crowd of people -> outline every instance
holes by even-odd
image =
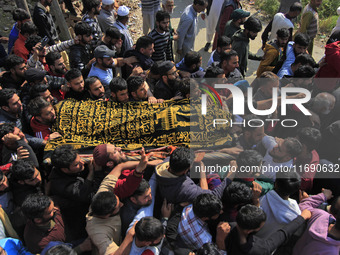
[[[340,28],[336,26],[329,35],[323,59],[313,59],[313,48],[319,25],[318,11],[323,0],[311,0],[305,7],[298,1],[281,1],[280,10],[264,29],[260,19],[244,10],[240,0],[195,0],[183,10],[177,29],[171,26],[171,15],[176,4],[174,0],[142,0],[143,35],[134,42],[129,29],[130,8],[110,0],[82,0],[83,12],[81,21],[74,24],[74,39],[61,42],[54,20],[50,13],[51,0],[38,0],[32,14],[17,7],[13,12],[14,25],[8,37],[0,37],[0,43],[8,43],[8,51],[1,44],[0,67],[5,69],[0,76],[0,137],[1,151],[0,184],[0,254],[31,254],[54,255],[94,254],[105,255],[132,254],[154,255],[159,254],[226,254],[230,255],[251,254],[340,254],[340,192],[338,175],[340,160]],[[166,100],[192,100],[201,96],[200,79],[210,83],[209,78],[237,87],[249,98],[244,115],[232,114],[230,122],[239,123],[227,129],[234,139],[229,146],[212,151],[194,151],[185,146],[168,146],[166,158],[142,148],[137,158],[132,159],[119,147],[112,144],[100,144],[86,157],[69,144],[58,146],[47,159],[43,148],[51,141],[63,137],[53,126],[58,118],[55,105],[66,100],[77,102],[89,100],[101,102],[110,101],[121,107],[130,102],[161,104]],[[207,23],[205,51],[212,50],[207,66],[202,65],[202,56],[195,50],[199,13]],[[221,110],[233,113],[234,102],[239,99],[229,89],[217,89],[223,106]],[[255,80],[250,84],[245,80],[249,59],[259,61]],[[262,30],[262,49],[264,53],[260,56],[250,52],[249,45]],[[203,171],[217,155],[229,171]],[[190,178],[190,169],[200,169],[199,178]],[[64,1],[72,15],[77,15],[71,1]],[[295,100],[283,110],[280,106],[287,100]],[[292,128],[284,124],[287,119],[295,121]],[[240,173],[245,169],[254,169],[245,175]],[[266,115],[252,113],[268,110]],[[297,100],[308,98],[302,105]],[[254,94],[246,94],[250,87]],[[288,96],[283,88],[290,88]],[[306,93],[293,93],[302,89]]]

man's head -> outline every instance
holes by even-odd
[[[30,14],[25,10],[21,8],[17,8],[12,11],[12,17],[15,22],[16,20],[17,25],[20,31],[22,25],[26,22],[30,20]]]
[[[225,74],[223,69],[214,63],[212,65],[207,68],[205,74],[204,78],[225,78]]]
[[[260,85],[259,89],[265,94],[263,95],[267,96],[268,98],[272,98],[273,92],[273,88],[279,88],[279,77],[275,74],[270,71],[266,71],[262,73],[259,78],[260,78]]]
[[[9,191],[9,181],[7,177],[3,172],[4,171],[0,171],[0,195],[1,195]]]
[[[301,143],[295,138],[287,137],[289,138],[283,139],[279,139],[277,140],[277,144],[269,153],[269,154],[273,159],[278,161],[281,162],[286,162],[291,160],[295,157],[296,157],[301,153],[302,147]]]
[[[277,31],[277,45],[280,47],[286,47],[287,44],[289,39],[289,30],[286,28],[282,28],[278,30]]]
[[[72,90],[80,93],[84,91],[84,80],[81,71],[78,69],[72,69],[66,73],[65,78],[67,82],[67,86]]]
[[[25,47],[28,51],[29,53],[33,54],[33,47],[35,47],[37,43],[41,42],[42,38],[39,36],[35,34],[32,34],[26,39],[25,43]],[[45,51],[43,50],[44,51],[39,51],[39,57],[44,57],[45,55]]]
[[[202,57],[199,52],[191,51],[189,51],[189,52],[185,54],[184,60],[184,64],[188,67],[191,73],[198,71],[202,64]]]
[[[232,12],[231,16],[231,20],[232,18],[233,22],[239,24],[237,25],[241,25],[245,23],[246,19],[246,18],[250,16],[250,12],[245,11],[242,9],[236,9]]]
[[[52,247],[46,251],[45,255],[76,255],[78,254],[74,251],[70,245],[62,243]]]
[[[233,50],[230,51],[226,53],[224,52],[221,53],[220,58],[221,59],[220,66],[224,71],[225,74],[227,75],[232,72],[236,70],[235,69],[239,67],[239,58],[237,52]]]
[[[262,228],[265,223],[266,219],[266,215],[264,211],[260,208],[254,205],[245,205],[239,210],[237,215],[236,218],[237,225],[240,231],[245,232],[243,233],[247,235],[253,232],[257,232]]]
[[[95,148],[93,152],[93,158],[95,162],[98,166],[111,169],[118,164],[126,161],[126,157],[125,153],[123,153],[120,147],[117,147],[111,144],[102,144],[95,147]]]
[[[174,6],[174,0],[163,0],[162,3],[163,10],[169,13],[170,14],[174,13],[173,12]]]
[[[156,25],[159,30],[163,32],[167,32],[169,31],[170,21],[170,14],[168,12],[164,11],[161,10],[156,13]]]
[[[97,100],[98,99],[105,99],[105,89],[98,77],[94,76],[92,77],[88,77],[85,81],[85,88],[93,99]]]
[[[303,33],[299,33],[295,35],[293,48],[296,58],[299,54],[306,53],[307,51],[307,49],[310,42],[310,38],[307,34]]]
[[[133,204],[140,206],[148,206],[152,203],[152,199],[151,188],[148,182],[144,179],[143,178],[138,187],[129,199],[130,199]]]
[[[292,71],[295,72],[299,67],[304,65],[308,65],[313,68],[316,66],[316,63],[312,56],[309,55],[311,54],[305,53],[301,53],[296,57],[294,62],[291,66]]]
[[[59,52],[49,52],[46,56],[46,62],[50,69],[53,74],[58,75],[65,75],[67,71],[65,63],[63,58]]]
[[[80,39],[81,44],[85,45],[90,44],[93,38],[92,35],[92,28],[88,23],[81,21],[77,23],[74,28],[75,35]]]
[[[24,74],[27,69],[26,64],[24,59],[14,54],[10,54],[12,55],[8,55],[5,61],[5,69],[10,72],[12,77],[15,79],[22,79],[25,77]]]
[[[11,180],[18,183],[18,184],[32,186],[40,186],[41,184],[42,179],[40,173],[37,168],[34,167],[30,162],[23,160],[19,159],[21,160],[14,161],[12,166],[11,169]]]
[[[102,0],[102,9],[104,9],[104,10],[112,12],[114,9],[114,0]]]
[[[332,94],[325,92],[321,93],[320,93],[317,95],[312,99],[312,103],[311,110],[318,114],[328,115],[334,108],[336,102],[336,98]]]
[[[184,147],[179,147],[174,150],[170,156],[169,165],[169,171],[174,174],[179,176],[182,175],[186,174],[190,169],[194,161],[195,156],[193,151],[188,148]]]
[[[28,109],[30,114],[35,117],[36,120],[45,125],[51,126],[56,120],[56,116],[55,111],[51,103],[45,100],[45,99],[41,97],[37,97],[33,99],[32,99],[28,105]]]
[[[289,172],[280,171],[276,173],[275,188],[274,188],[277,193],[280,197],[285,199],[286,198],[295,193],[299,191],[301,183],[301,179],[299,174],[298,173],[293,171]]]
[[[120,201],[118,197],[112,192],[106,191],[97,193],[92,199],[91,206],[91,208],[92,214],[96,217],[103,218],[107,218],[111,216],[115,216],[115,215],[119,214],[120,208],[124,205]]]
[[[245,32],[246,36],[252,40],[255,40],[256,37],[259,31],[260,32],[262,29],[262,24],[260,20],[252,16],[253,17],[249,17],[244,24]]]
[[[310,5],[314,8],[316,9],[320,7],[322,3],[322,0],[310,0]]]
[[[261,166],[263,159],[263,158],[260,153],[254,150],[243,150],[238,156],[236,161],[237,163],[238,169],[251,169],[258,168]]]
[[[256,115],[250,114],[251,115],[246,115],[244,119],[245,119],[245,124],[246,125],[242,126],[243,133],[243,137],[248,144],[251,145],[255,145],[259,143],[261,141],[265,134],[264,133],[264,126],[263,126],[261,121],[257,120],[256,122],[257,117]],[[251,125],[247,124],[250,123],[251,123]]]
[[[211,220],[216,220],[222,212],[222,203],[215,195],[209,194],[200,194],[200,195],[196,197],[193,203],[193,211],[196,217],[197,217],[204,221]]]
[[[45,7],[53,5],[52,4],[52,0],[39,0],[41,4]]]
[[[20,99],[18,95],[15,90],[11,89],[3,89],[1,90],[0,91],[0,106],[3,110],[12,115],[18,116],[19,115],[22,113],[23,107]]]
[[[41,97],[45,100],[50,103],[53,103],[54,99],[49,90],[49,86],[46,84],[35,84],[30,88],[30,92],[29,90],[31,100],[37,97]]]
[[[198,83],[193,79],[189,78],[183,78],[183,79],[179,81],[179,85],[178,88],[181,94],[184,98],[199,98],[199,97],[201,94]]]
[[[54,150],[51,156],[51,159],[52,165],[58,168],[63,172],[70,175],[74,175],[84,170],[84,164],[79,155],[72,147],[71,145],[61,145]]]
[[[18,136],[20,138],[18,139],[23,139],[25,137],[21,130],[19,128],[15,127],[14,123],[4,123],[0,125],[0,143],[2,143],[3,142],[6,147],[12,150],[16,150],[18,146],[17,143],[17,141],[14,141],[11,139],[3,141],[1,140],[5,135],[10,134],[10,133]]]
[[[140,52],[140,53],[149,58],[151,57],[154,51],[154,41],[151,37],[147,36],[143,36],[139,38],[136,43],[136,51]]]
[[[31,35],[36,34],[37,32],[37,28],[32,21],[27,21],[29,22],[24,23],[21,28],[20,33],[27,38]]]
[[[119,21],[124,24],[126,24],[128,22],[129,18],[129,8],[125,6],[120,6],[117,11],[117,21]]]
[[[207,8],[208,4],[209,3],[205,0],[194,0],[193,2],[193,6],[194,10],[198,13],[202,12]]]
[[[83,0],[83,13],[89,13],[91,15],[99,15],[101,9],[102,3],[100,0]]]
[[[127,80],[127,84],[129,93],[133,98],[134,100],[139,101],[143,101],[147,100],[147,84],[142,77],[136,76],[130,76]]]
[[[22,211],[26,218],[30,220],[35,224],[40,225],[44,225],[48,223],[55,218],[56,208],[54,207],[54,203],[48,196],[40,194],[29,194],[25,199],[22,205],[21,206]]]
[[[216,47],[217,52],[221,54],[221,52],[225,52],[231,50],[232,48],[232,42],[230,38],[226,36],[222,36],[218,38],[217,43],[217,49]]]
[[[114,101],[120,103],[127,103],[129,100],[128,88],[127,83],[123,78],[119,77],[116,77],[112,79],[109,85],[110,90],[111,92],[111,96]]]
[[[113,57],[115,57],[115,51],[111,50],[105,45],[99,45],[101,46],[97,46],[94,51],[94,56],[96,59],[97,64],[99,68],[106,70],[113,67],[114,62]]]
[[[301,12],[303,7],[302,7],[301,3],[297,2],[293,3],[290,7],[289,11],[289,15],[291,18],[295,18],[300,15]]]
[[[321,133],[318,129],[310,127],[305,127],[301,129],[300,129],[297,134],[297,138],[300,142],[302,145],[302,150],[309,153],[313,151],[314,150],[316,150],[321,142]]]
[[[174,87],[177,85],[178,81],[178,74],[177,69],[174,63],[170,61],[165,61],[158,65],[158,70],[162,80],[165,84],[173,88]]]
[[[252,202],[252,196],[253,194],[251,188],[249,187],[245,184],[240,182],[234,181],[232,183],[227,186],[224,190],[222,198],[222,203],[225,209],[231,209],[235,208],[236,209],[243,205],[248,204]]]
[[[155,246],[159,245],[164,237],[164,228],[161,222],[157,219],[153,217],[145,217],[141,219],[140,219],[136,225],[135,228],[135,232],[136,242],[138,243],[138,247]]]
[[[119,30],[118,28],[114,27],[109,27],[105,32],[105,36],[110,45],[114,45],[117,48],[121,48],[122,46],[122,35]]]
[[[45,70],[41,70],[36,68],[30,68],[25,71],[25,78],[28,83],[30,86],[31,87],[36,84],[47,84],[47,78],[44,76],[46,76],[46,72]]]

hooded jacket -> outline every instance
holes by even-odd
[[[272,71],[277,63],[279,59],[280,54],[282,51],[277,45],[276,40],[274,40],[267,43],[266,44],[264,51],[264,56],[263,60],[261,60],[260,64],[257,70],[257,77],[259,77],[263,72],[268,71]]]
[[[339,63],[340,59],[340,41],[339,41],[332,43],[325,46],[325,59],[326,65],[322,66],[317,73],[315,77],[318,78],[334,78],[334,79],[330,79],[325,82],[320,81],[319,83],[316,79],[316,81],[318,88],[322,91],[333,91],[336,87],[336,86],[338,79],[335,79],[340,77],[340,67]]]
[[[307,229],[297,243],[293,251],[293,255],[307,254],[310,255],[338,255],[340,247],[340,240],[336,240],[328,236],[328,230],[330,222],[331,221],[335,220],[333,216],[327,212],[320,209],[316,209],[317,206],[326,201],[326,196],[322,193],[303,200],[300,204],[300,210],[306,209],[311,210],[312,216],[308,222]]]
[[[178,176],[174,175],[168,171],[169,161],[161,164],[156,167],[156,174],[157,182],[159,186],[162,197],[167,199],[168,203],[172,203],[177,204],[177,203],[186,202],[193,203],[194,199],[199,195],[203,193],[209,193],[221,198],[224,190],[231,182],[231,180],[227,178],[216,188],[213,190],[204,190],[194,183],[192,179],[186,175]]]

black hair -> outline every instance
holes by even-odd
[[[219,215],[222,209],[222,202],[214,195],[206,193],[203,193],[196,197],[193,203],[193,211],[195,215],[196,216],[200,218],[207,217],[210,219],[214,216]]]
[[[296,11],[301,12],[303,7],[302,7],[301,3],[298,2],[294,2],[296,3],[293,3],[290,7],[289,11],[291,12],[295,12]]]
[[[194,5],[198,5],[203,6],[207,4],[207,1],[205,0],[194,0],[193,3]]]
[[[308,65],[312,67],[316,66],[316,63],[312,56],[309,55],[311,54],[305,53],[301,53],[303,54],[299,54],[296,58],[293,64],[295,64]]]
[[[13,133],[15,128],[15,124],[13,123],[3,123],[1,124],[0,125],[0,142],[4,142],[1,140],[6,134]]]
[[[144,49],[149,47],[150,45],[154,44],[154,40],[150,37],[148,36],[143,36],[139,38],[138,39],[136,43],[136,50],[139,52],[141,48],[145,48]]]
[[[248,31],[255,32],[260,32],[262,29],[262,24],[260,20],[259,19],[252,16],[251,16],[245,21],[244,25],[244,28],[248,30]]]
[[[297,156],[301,153],[302,149],[302,146],[300,142],[295,138],[289,137],[285,139],[283,143],[284,144],[286,148],[288,153],[292,158]]]
[[[81,1],[83,2],[83,13],[86,14],[84,13],[89,12],[93,9],[91,8],[95,8],[99,6],[101,2],[100,0],[85,0]]]
[[[116,208],[117,204],[117,200],[116,196],[113,192],[105,191],[104,192],[100,192],[95,195],[92,200],[91,204],[91,208],[93,215],[100,216],[104,216],[110,214],[112,214]]]
[[[43,109],[51,105],[51,103],[50,103],[43,98],[44,97],[39,96],[31,100],[28,105],[28,109],[29,113],[33,116],[40,116],[41,114],[42,109]]]
[[[75,160],[77,156],[77,152],[75,151],[71,145],[61,145],[54,150],[51,156],[51,161],[52,165],[58,168],[69,168],[69,167]]]
[[[282,28],[278,29],[276,33],[279,38],[288,38],[290,33],[288,29],[286,28]]]
[[[136,92],[141,85],[145,82],[143,78],[139,76],[129,76],[127,80],[128,91],[131,95],[132,92]]]
[[[136,198],[137,197],[142,195],[150,188],[150,184],[144,179],[142,179],[138,187],[134,192],[132,195],[132,196]]]
[[[60,59],[61,57],[62,59],[62,55],[58,52],[49,52],[46,56],[45,58],[46,60],[47,65],[50,66],[54,65],[56,60]]]
[[[114,77],[111,81],[109,85],[109,87],[111,91],[111,92],[116,93],[119,91],[126,90],[128,89],[127,82],[121,77]]]
[[[204,245],[197,250],[196,255],[221,255],[220,250],[218,248],[216,244],[212,243],[205,243]]]
[[[183,97],[184,97],[188,94],[190,94],[190,89],[191,79],[189,78],[185,78],[179,81],[179,90]]]
[[[5,61],[5,65],[4,66],[7,71],[10,71],[10,69],[14,68],[18,65],[22,65],[21,64],[25,63],[25,60],[22,58],[14,54],[11,54],[7,56]]]
[[[236,217],[236,221],[239,227],[245,230],[252,230],[256,229],[260,227],[262,223],[266,221],[266,215],[264,211],[260,208],[254,205],[245,205],[239,210],[237,215]]]
[[[4,106],[8,106],[8,101],[15,95],[13,94],[17,94],[17,91],[14,89],[5,88],[5,89],[0,90],[0,107]]]
[[[85,35],[90,36],[92,33],[92,28],[88,23],[81,21],[75,24],[74,29],[75,35]]]
[[[232,182],[232,183],[225,188],[223,193],[222,200],[223,206],[227,208],[232,208],[238,205],[241,205],[251,203],[252,199],[252,191],[250,187],[243,183],[235,181]]]
[[[222,66],[223,61],[227,61],[227,62],[232,58],[230,57],[237,56],[238,56],[238,53],[234,50],[232,50],[226,53],[227,52],[221,52],[220,57],[220,66]]]
[[[336,206],[340,197],[340,196],[338,196],[334,198],[331,204],[330,211],[330,212],[334,217],[340,212],[340,208],[336,208],[338,207]],[[0,179],[2,179],[1,177]]]
[[[136,225],[135,228],[135,232],[136,238],[140,241],[145,241],[152,242],[164,235],[164,228],[161,222],[157,219],[153,217],[145,217],[141,219],[140,219]]]
[[[30,88],[29,93],[31,99],[35,99],[34,98],[42,96],[39,94],[42,93],[48,90],[49,89],[49,85],[42,83],[40,84],[35,84]]]
[[[218,75],[224,74],[224,70],[217,65],[216,63],[212,63],[212,65],[207,68],[205,73],[204,78],[217,78]]]
[[[57,245],[52,247],[46,251],[45,255],[77,255],[77,254],[72,248],[72,247],[66,244],[59,244]]]
[[[12,16],[13,20],[17,22],[18,21],[22,21],[28,19],[30,19],[31,18],[29,13],[25,10],[21,8],[17,8],[12,11]]]
[[[292,195],[293,194],[297,192],[300,188],[301,183],[301,179],[300,175],[296,172],[292,171],[287,172],[283,171],[278,171],[276,174],[275,186],[275,190],[279,196],[283,197]]]
[[[21,27],[20,33],[23,35],[27,33],[27,34],[31,35],[37,32],[37,28],[32,21],[28,21],[30,22],[25,22]]]
[[[192,165],[195,156],[193,151],[188,148],[184,147],[179,147],[175,149],[170,156],[169,165],[170,168],[173,173],[180,173],[188,169]]]
[[[82,74],[80,70],[75,68],[74,68],[70,70],[65,74],[65,80],[66,78],[67,82],[71,82],[72,80],[77,78],[81,76],[82,76]]]
[[[120,39],[122,37],[121,33],[118,28],[114,27],[110,27],[106,30],[105,35],[108,36],[113,39]]]
[[[220,47],[221,48],[232,44],[232,42],[231,38],[228,37],[223,35],[224,36],[219,37],[217,40],[217,47]]]
[[[22,180],[20,181],[28,180],[32,178],[35,172],[35,168],[30,162],[20,159],[18,160],[13,162],[12,166],[11,167],[11,179],[17,181]]]
[[[100,79],[96,76],[92,76],[87,78],[86,79],[84,83],[84,86],[86,90],[90,90],[90,85],[94,84],[97,80],[98,80]]]
[[[34,194],[29,194],[25,199],[21,206],[21,209],[23,213],[28,219],[32,220],[36,218],[42,218],[46,209],[50,206],[52,200],[47,196],[42,194],[36,193]]]
[[[192,67],[191,66],[199,63],[201,59],[201,56],[199,52],[193,51],[189,51],[189,52],[185,54],[184,60],[184,64],[188,67]]]
[[[159,22],[166,20],[164,19],[169,19],[170,21],[170,14],[168,12],[161,10],[157,12],[156,15],[156,21]]]
[[[335,227],[339,232],[340,230],[340,212],[338,212],[336,216],[336,220],[334,228]]]
[[[39,36],[34,34],[32,35],[31,35],[26,39],[25,44],[26,49],[30,52],[32,51],[33,47],[36,47],[34,46],[42,40],[43,39]]]
[[[150,74],[151,73],[155,75],[160,75],[159,70],[159,63],[157,62],[153,62],[155,63],[151,66],[150,70]]]
[[[297,70],[294,73],[294,78],[312,78],[316,73],[314,69],[314,68],[309,65],[301,65],[303,66],[299,66]]]
[[[310,127],[304,127],[299,130],[297,134],[298,139],[302,145],[303,144],[306,145],[307,149],[311,152],[311,151],[316,150],[321,142],[322,138],[321,133],[318,129]]]
[[[336,42],[340,40],[340,31],[334,31],[336,32],[332,33],[326,44],[328,44]]]
[[[259,152],[254,150],[243,150],[238,156],[236,161],[237,163],[238,168],[245,167],[255,167],[260,166],[260,165],[263,160],[263,158]]]
[[[298,33],[295,35],[294,42],[295,43],[301,46],[306,47],[308,46],[310,42],[310,38],[307,34],[303,33]]]

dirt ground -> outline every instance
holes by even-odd
[[[202,67],[206,67],[208,61],[211,53],[211,48],[207,53],[203,49],[206,43],[206,27],[205,20],[204,22],[199,15],[198,20],[199,32],[196,38],[195,43],[195,50],[200,52],[202,56],[203,60]],[[174,12],[172,16],[171,22],[173,27],[176,28],[179,22],[181,14],[186,6],[192,3],[192,0],[183,0],[181,1],[175,1],[175,7]],[[261,48],[262,44],[261,38],[262,30],[255,40],[250,42],[250,51],[259,55],[263,55],[263,52]],[[253,80],[256,76],[256,71],[260,61],[249,60],[248,65],[248,70],[246,74],[246,79]],[[321,59],[324,54],[324,47],[321,41],[317,41],[314,46],[313,56],[317,63]],[[246,1],[241,1],[243,7],[246,11],[250,11],[252,14],[257,11],[254,6],[248,4],[249,0],[244,0]],[[263,21],[263,31],[269,22]],[[261,19],[261,14],[259,18]]]

